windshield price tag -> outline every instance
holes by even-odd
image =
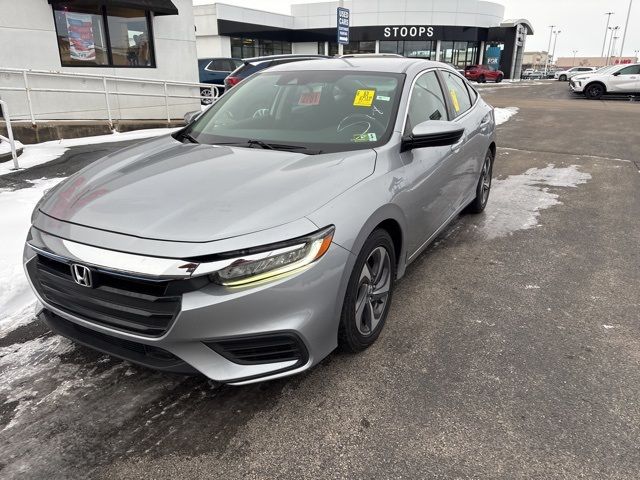
[[[353,106],[371,107],[372,104],[375,97],[375,90],[356,90],[355,97],[353,102]]]
[[[368,133],[358,134],[354,135],[352,141],[355,142],[373,142],[377,141],[377,137],[376,133],[371,132],[373,133]]]
[[[450,89],[450,94],[453,104],[454,108],[458,113],[460,110],[460,106],[458,100],[456,91],[454,89]]]

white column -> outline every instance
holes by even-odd
[[[376,54],[380,53],[379,44],[379,40],[376,40],[375,43],[375,52]]]
[[[481,41],[480,44],[480,50],[479,55],[478,64],[481,65],[483,64],[485,47],[485,41]]]
[[[441,40],[437,40],[436,45],[436,61],[440,61],[440,60]]]

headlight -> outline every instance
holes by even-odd
[[[231,264],[211,275],[211,279],[216,283],[227,286],[237,286],[291,273],[306,267],[321,258],[327,251],[331,243],[335,228],[331,226],[304,237],[298,238],[270,246],[261,247],[241,252],[225,254],[231,259]]]

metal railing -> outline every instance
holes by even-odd
[[[8,106],[6,102],[0,99],[0,106],[5,120],[8,138],[0,135],[0,139],[9,143],[11,151],[14,167],[15,170],[19,169],[19,163],[18,163],[16,150],[11,123],[10,115],[8,110]]]
[[[171,121],[169,98],[211,99],[213,101],[219,97],[224,86],[220,85],[152,79],[135,77],[122,77],[111,75],[88,74],[82,73],[24,69],[0,67],[0,73],[22,76],[22,86],[0,86],[0,92],[4,91],[25,92],[30,122],[35,126],[37,122],[34,105],[31,92],[40,92],[80,94],[96,94],[104,96],[104,103],[110,127],[113,127],[113,110],[109,100],[110,96],[120,96],[153,97],[164,98],[164,105],[167,122]],[[42,77],[72,78],[101,81],[102,89],[85,89],[42,87],[30,87],[30,79],[37,76]],[[120,84],[134,83],[155,85],[162,86],[162,93],[155,93],[124,91],[117,89],[109,89],[109,83],[115,83],[116,88]],[[189,87],[203,89],[210,89],[211,95],[206,97],[200,90],[200,95],[192,95],[173,93],[169,92],[168,87]]]

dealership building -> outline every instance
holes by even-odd
[[[343,46],[343,54],[390,53],[451,63],[461,68],[475,64],[485,64],[503,71],[506,78],[519,78],[527,35],[533,34],[531,23],[524,19],[504,20],[505,7],[497,3],[475,0],[353,0],[342,2],[350,11],[349,43]],[[291,15],[280,14],[219,3],[194,7],[198,58],[229,57],[243,58],[284,53],[319,54],[334,55],[338,53],[337,34],[337,2],[316,3],[291,5]]]

